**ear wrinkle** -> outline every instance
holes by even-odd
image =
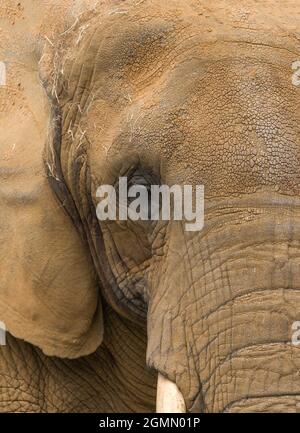
[[[48,181],[52,190],[57,197],[63,208],[67,213],[73,222],[80,234],[83,240],[86,241],[86,238],[81,219],[70,191],[66,184],[61,164],[60,153],[61,155],[61,143],[62,119],[59,107],[55,105],[52,106],[51,127],[51,137],[47,140],[45,152],[45,164]]]
[[[102,233],[100,229],[91,195],[90,178],[86,156],[82,151],[75,156],[72,165],[72,183],[75,187],[74,193],[77,196],[73,197],[71,192],[67,186],[61,162],[62,130],[62,118],[60,110],[56,103],[52,99],[52,120],[51,135],[46,143],[45,160],[45,165],[49,183],[51,188],[78,231],[82,239],[87,245],[91,255],[101,286],[101,291],[109,304],[113,306],[121,315],[134,322],[139,323],[146,320],[147,311],[138,303],[134,303],[128,304],[124,295],[120,289],[111,270],[105,255],[105,248]],[[87,206],[82,206],[82,198],[79,193],[79,183],[85,178],[86,180],[84,190]]]

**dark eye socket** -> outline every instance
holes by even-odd
[[[148,223],[145,221],[141,223],[148,225],[152,223],[150,220],[151,220],[151,185],[158,185],[159,183],[158,178],[153,173],[139,167],[132,172],[131,176],[128,177],[128,191],[131,186],[137,185],[145,187],[148,191],[148,216],[149,220]],[[135,198],[128,198],[128,203],[131,203],[134,199]]]
[[[151,172],[140,167],[137,167],[133,172],[129,174],[128,179],[128,188],[129,188],[134,185],[142,185],[150,189],[151,185],[155,185],[159,184],[159,179]]]
[[[133,169],[122,177],[127,177],[127,193],[131,187],[136,185],[145,187],[148,191],[148,220],[140,219],[132,221],[129,216],[127,222],[120,221],[122,225],[135,226],[140,225],[144,229],[149,230],[149,228],[156,225],[157,221],[151,221],[151,185],[160,185],[159,178],[153,172],[139,166]],[[136,198],[134,197],[127,197],[128,207]],[[119,188],[119,180],[115,186],[117,194],[117,198],[118,200]]]

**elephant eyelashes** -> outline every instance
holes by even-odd
[[[128,222],[130,226],[134,223],[144,227],[147,231],[152,229],[150,228],[155,226],[155,221],[152,220],[151,215],[151,186],[160,184],[158,177],[151,172],[140,167],[137,167],[125,176],[120,178],[115,186],[118,204],[122,207],[127,207]],[[126,198],[124,194],[126,188]],[[123,194],[120,194],[122,188]]]
[[[132,172],[128,175],[128,188],[129,188],[135,185],[139,185],[144,186],[150,191],[151,185],[157,185],[161,184],[157,176],[153,173],[140,167],[138,167]]]

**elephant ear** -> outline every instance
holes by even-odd
[[[103,336],[102,310],[97,277],[86,241],[80,230],[80,226],[76,209],[62,178],[58,178],[58,166],[54,167],[55,155],[47,157],[44,150],[47,127],[48,109],[45,110],[45,97],[37,77],[24,72],[26,84],[31,89],[35,88],[35,102],[31,104],[28,98],[29,110],[23,111],[16,107],[0,120],[1,137],[0,182],[0,319],[12,335],[40,347],[45,354],[60,357],[74,358],[92,353],[101,344]],[[46,171],[56,186],[60,200],[54,195]],[[49,137],[50,142],[57,140],[58,135]],[[30,91],[31,99],[34,92]],[[59,134],[59,129],[54,129]]]

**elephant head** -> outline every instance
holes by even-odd
[[[11,318],[10,323],[15,334],[41,347],[46,354],[74,358],[93,352],[101,343],[105,329],[101,303],[107,303],[120,315],[141,327],[147,327],[147,365],[178,386],[188,411],[295,410],[300,393],[300,350],[291,344],[292,323],[299,318],[300,294],[300,89],[291,82],[291,64],[300,53],[298,40],[282,36],[280,18],[268,21],[266,10],[264,20],[253,12],[252,23],[256,31],[227,16],[222,9],[207,10],[205,2],[176,0],[172,2],[144,1],[103,5],[98,12],[85,16],[60,38],[53,56],[45,54],[40,64],[42,81],[47,93],[51,112],[49,133],[44,155],[45,171],[53,194],[48,212],[59,214],[57,225],[49,226],[49,257],[46,249],[41,257],[48,280],[46,294],[32,288],[18,308],[28,319],[28,327],[16,328]],[[184,221],[98,220],[96,212],[98,203],[97,190],[102,184],[116,186],[123,175],[131,185],[205,185],[205,224],[201,231],[185,231]],[[61,237],[59,256],[51,248],[52,236]],[[60,262],[59,272],[53,276],[52,263]]]

